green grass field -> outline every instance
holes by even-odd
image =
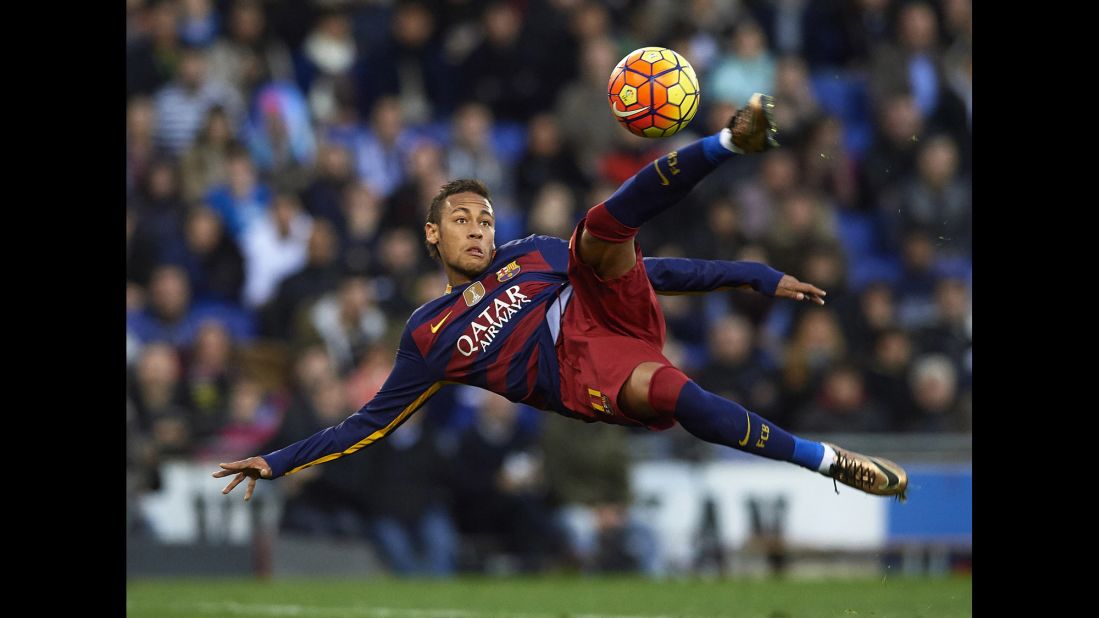
[[[655,581],[632,578],[461,579],[442,581],[394,581],[390,580],[338,581],[293,579],[265,582],[252,579],[182,580],[130,580],[127,585],[127,617],[217,616],[236,617],[302,616],[363,618],[467,618],[482,617],[547,618],[694,618],[723,616],[750,618],[797,618],[811,616],[925,618],[971,617],[972,588],[969,576],[944,579],[891,578],[868,580],[801,580]]]

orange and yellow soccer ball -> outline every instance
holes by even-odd
[[[699,86],[694,69],[681,55],[670,49],[659,47],[643,47],[632,52],[620,61],[611,73],[608,89],[609,104],[619,123],[636,135],[652,138],[668,137],[682,130],[694,117],[699,105]]]

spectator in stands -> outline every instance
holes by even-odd
[[[226,182],[211,189],[206,196],[206,201],[222,218],[226,229],[236,242],[242,242],[246,230],[264,218],[269,207],[272,197],[271,191],[259,179],[247,150],[241,146],[233,146],[228,151],[226,161]]]
[[[835,228],[834,211],[825,204],[820,195],[807,191],[797,190],[780,202],[780,208],[766,235],[766,246],[773,267],[783,272],[797,272],[804,263],[810,249],[815,246],[838,244]]]
[[[398,228],[386,234],[379,242],[375,272],[374,284],[379,304],[391,315],[404,315],[419,306],[412,304],[411,299],[415,297],[416,289],[415,278],[424,270],[423,265],[424,255],[422,238],[403,228]]]
[[[394,191],[390,196],[383,221],[383,227],[389,229],[400,227],[419,232],[427,216],[427,209],[439,187],[448,181],[445,165],[446,151],[437,143],[426,138],[416,141],[410,152],[404,181]]]
[[[901,431],[908,425],[914,414],[912,394],[908,382],[908,376],[913,356],[913,343],[907,332],[895,327],[890,327],[878,332],[873,347],[873,356],[870,360],[865,375],[866,388],[871,397],[882,403],[889,415],[889,428],[894,431]]]
[[[343,226],[340,241],[340,264],[343,271],[349,273],[363,275],[376,269],[376,262],[379,240],[379,233],[383,215],[383,205],[380,196],[366,184],[356,183],[346,187],[342,204],[342,214]]]
[[[867,394],[862,374],[854,365],[842,362],[831,367],[823,377],[822,384],[811,402],[798,412],[796,425],[800,431],[822,433],[883,431],[889,428],[889,417],[886,411]]]
[[[941,275],[938,264],[937,246],[928,232],[915,228],[905,234],[903,247],[902,262],[903,270],[900,278],[894,286],[897,300],[897,317],[900,325],[907,329],[917,329],[932,324],[935,320],[936,309],[934,296],[936,287]]]
[[[308,213],[315,219],[325,219],[337,229],[341,229],[345,226],[341,203],[345,191],[354,180],[354,173],[350,151],[339,144],[322,142],[318,147],[316,162],[311,181],[302,194],[302,201]]]
[[[210,71],[212,76],[231,84],[249,101],[259,85],[270,81],[289,81],[293,79],[293,68],[289,47],[269,29],[263,6],[259,0],[235,0],[229,10],[227,27],[224,35],[215,42],[210,51]]]
[[[542,185],[532,201],[526,229],[532,233],[549,235],[561,238],[570,235],[578,219],[574,194],[567,185],[557,182],[549,182]]]
[[[406,162],[412,143],[412,135],[406,127],[399,99],[389,96],[378,99],[371,113],[370,129],[360,135],[355,147],[356,167],[359,180],[369,186],[371,190],[383,197],[389,196],[400,184],[404,179]]]
[[[220,106],[225,109],[233,126],[241,126],[244,112],[244,104],[239,93],[229,84],[208,77],[206,51],[190,47],[183,50],[178,70],[174,80],[156,92],[157,144],[174,155],[181,155],[192,143],[211,107]]]
[[[538,192],[549,182],[561,183],[578,198],[586,192],[589,183],[576,163],[576,157],[572,151],[563,144],[560,128],[551,114],[541,114],[536,116],[528,123],[527,146],[516,168],[516,198],[520,208],[529,208]]]
[[[738,208],[742,223],[741,227],[746,238],[752,241],[761,241],[771,227],[771,223],[780,209],[782,203],[802,186],[797,158],[793,152],[779,148],[764,155],[758,177],[739,184],[735,194],[735,202]]]
[[[523,429],[518,421],[518,407],[501,396],[489,393],[477,410],[474,422],[460,435],[453,459],[460,464],[450,482],[453,494],[453,511],[457,527],[466,541],[475,548],[478,559],[490,551],[501,551],[517,557],[520,569],[525,571],[538,570],[563,549],[564,539],[550,512],[542,479],[540,455],[536,450],[536,435]]]
[[[917,145],[924,132],[924,124],[914,98],[907,94],[893,94],[875,107],[877,123],[875,136],[862,162],[859,193],[863,202],[863,210],[874,212],[878,210],[881,198],[889,187],[915,171]]]
[[[199,443],[207,441],[220,431],[230,416],[230,388],[234,379],[233,354],[233,341],[225,325],[215,320],[207,320],[200,325],[183,375],[183,386],[186,390],[191,409],[191,422],[194,440]]]
[[[257,92],[254,108],[245,132],[250,153],[257,168],[277,190],[296,193],[304,189],[308,183],[315,154],[315,143],[308,110],[304,99],[296,87],[290,83],[281,82],[265,85]]]
[[[804,183],[807,188],[830,196],[839,209],[851,209],[861,207],[859,191],[858,162],[845,146],[842,122],[837,117],[820,115],[807,128],[806,140],[801,159]]]
[[[199,450],[199,457],[210,460],[218,461],[237,458],[265,444],[276,431],[278,423],[278,415],[260,384],[252,379],[241,377],[234,382],[231,388],[226,422],[217,431]]]
[[[188,454],[192,443],[189,404],[180,380],[181,372],[178,355],[173,347],[166,343],[149,343],[143,347],[132,376],[128,381],[128,397],[135,410],[137,432],[151,437],[151,451],[164,456],[180,456]]]
[[[453,102],[459,89],[455,87],[454,78],[457,68],[451,58],[451,50],[444,47],[445,38],[437,24],[438,7],[419,0],[398,3],[393,7],[385,38],[371,44],[370,62],[364,63],[359,92],[365,106],[372,106],[378,96],[396,96],[405,118],[411,123],[424,124],[436,119],[447,118],[453,109]]]
[[[245,262],[244,301],[247,306],[254,309],[261,307],[273,296],[282,280],[305,265],[313,221],[304,211],[295,194],[280,193],[275,196],[272,207],[265,217],[245,230],[240,243]]]
[[[126,142],[127,146],[126,180],[127,194],[134,195],[138,188],[145,185],[148,168],[157,154],[154,138],[154,131],[156,124],[155,109],[151,99],[140,95],[129,100],[127,106]]]
[[[494,187],[494,195],[503,194],[509,204],[512,193],[511,171],[495,151],[491,142],[491,132],[494,119],[490,108],[480,103],[468,103],[458,109],[453,120],[452,143],[449,149],[446,166],[450,176],[456,178],[480,178],[488,185]]]
[[[350,83],[356,63],[361,59],[360,54],[352,34],[352,25],[349,16],[340,8],[326,8],[316,20],[302,44],[295,67],[297,82],[306,94],[313,117],[323,122],[329,122],[336,119],[342,90],[355,91]]]
[[[179,28],[180,37],[183,43],[197,47],[205,48],[212,44],[220,30],[220,19],[212,4],[211,0],[182,0],[178,4],[180,13]]]
[[[338,241],[332,225],[324,219],[314,219],[307,247],[306,262],[304,266],[281,281],[276,292],[263,310],[263,331],[267,336],[287,342],[291,340],[295,324],[302,309],[325,294],[334,291],[339,286],[340,272],[337,260],[339,248]]]
[[[287,497],[280,526],[281,532],[341,539],[367,541],[370,537],[367,515],[369,497],[367,489],[368,457],[361,456],[333,462],[329,465],[306,469],[288,478],[286,490]],[[298,432],[304,437],[338,422],[353,411],[354,406],[346,401],[342,384],[333,374],[323,371],[306,391],[305,407],[295,406],[288,410],[279,430],[267,445],[273,445],[278,440]],[[291,418],[295,419],[293,433],[287,426]]]
[[[938,354],[921,356],[914,361],[910,376],[910,382],[916,405],[916,414],[907,428],[910,431],[929,432],[972,431],[972,406],[970,393],[959,390],[956,368],[949,358]]]
[[[387,564],[399,576],[451,576],[455,567],[458,537],[449,511],[450,491],[448,480],[450,463],[446,459],[437,434],[430,426],[425,426],[422,415],[413,415],[393,434],[364,452],[367,477],[364,487],[369,500],[370,530]]]
[[[798,56],[787,55],[780,58],[775,65],[775,82],[774,87],[775,109],[775,119],[782,132],[783,139],[781,143],[783,148],[796,148],[803,144],[812,125],[822,112],[814,94],[809,78],[809,71],[805,60]]]
[[[966,282],[960,278],[946,277],[936,283],[935,294],[935,316],[929,324],[915,333],[919,349],[924,353],[939,353],[948,356],[959,371],[960,382],[963,387],[968,385],[969,371],[968,366],[972,348],[972,311]]]
[[[577,162],[582,170],[596,170],[600,155],[613,147],[616,138],[623,130],[612,115],[591,112],[607,104],[605,92],[610,67],[614,67],[620,58],[614,43],[610,38],[603,37],[584,42],[581,49],[581,63],[579,75],[566,85],[556,99],[555,114],[564,139],[573,149],[577,157]]]
[[[176,266],[159,266],[153,271],[149,286],[148,305],[143,311],[127,315],[127,329],[142,343],[157,341],[165,342],[171,345],[189,348],[195,336],[198,325],[191,310],[191,297],[190,286],[185,271]]]
[[[845,358],[847,346],[834,313],[827,306],[804,312],[793,329],[792,336],[786,347],[783,363],[783,385],[781,394],[784,412],[788,414],[804,405],[816,391],[825,372],[834,364]]]
[[[756,334],[752,324],[742,316],[732,314],[722,316],[713,322],[709,329],[707,340],[709,344],[709,360],[706,365],[698,374],[698,381],[715,394],[740,402],[779,424],[783,423],[779,408],[780,380],[774,361],[755,342]]]
[[[184,208],[178,192],[178,181],[175,168],[169,159],[159,158],[151,163],[143,186],[128,206],[132,219],[133,228],[129,239],[127,273],[128,279],[140,286],[147,286],[153,270],[168,258],[181,250],[181,231]]]
[[[892,224],[892,238],[902,238],[906,232],[916,229],[924,230],[938,239],[939,254],[967,258],[971,256],[972,238],[972,187],[970,181],[960,173],[958,147],[948,135],[940,134],[922,141],[917,155],[917,174],[902,181],[883,197],[880,212]]]
[[[894,292],[887,281],[875,281],[870,283],[858,294],[856,306],[851,310],[840,313],[841,321],[846,339],[852,343],[851,357],[864,361],[874,353],[875,342],[884,331],[899,326]]]
[[[651,530],[629,513],[632,496],[628,472],[631,460],[628,444],[628,434],[613,426],[595,423],[585,427],[583,432],[573,431],[570,420],[556,415],[544,416],[541,442],[545,479],[552,503],[556,506],[559,520],[566,531],[570,554],[585,571],[593,572],[652,571],[655,567],[655,548]]]
[[[177,258],[171,258],[167,261],[181,265],[187,270],[193,296],[196,302],[216,302],[240,304],[244,282],[244,258],[235,242],[226,232],[219,216],[206,206],[195,206],[188,211],[184,232],[183,254]]]
[[[928,124],[946,131],[958,138],[966,134],[965,107],[947,86],[943,70],[938,19],[930,3],[921,1],[905,3],[899,9],[896,21],[897,45],[883,45],[874,52],[870,79],[871,95],[878,104],[895,95],[912,95],[920,117]]]
[[[178,19],[175,4],[170,0],[157,0],[140,10],[138,23],[146,24],[144,31],[137,34],[136,38],[127,44],[126,59],[126,88],[127,98],[151,95],[168,82],[175,72],[180,61],[181,49],[177,28]]]
[[[483,39],[465,60],[459,70],[463,87],[461,91],[463,102],[475,101],[493,111],[499,118],[509,121],[522,121],[532,113],[545,110],[552,102],[552,91],[543,91],[538,52],[530,40],[522,36],[522,17],[514,6],[505,2],[493,2],[484,9],[482,20]]]
[[[728,103],[738,107],[744,105],[754,92],[773,92],[775,84],[775,59],[768,49],[766,36],[757,22],[747,17],[737,22],[729,42],[729,49],[715,65],[713,72],[706,81],[716,100]]]
[[[362,277],[346,276],[337,290],[322,297],[308,310],[306,326],[307,331],[298,335],[299,341],[307,342],[318,341],[323,343],[341,375],[350,370],[359,360],[370,345],[384,335],[387,325],[387,318],[374,302],[371,286]]]
[[[234,138],[234,130],[224,109],[215,105],[208,110],[202,126],[194,142],[183,154],[180,164],[184,197],[189,203],[200,199],[215,186],[226,182],[226,165],[230,146]]]

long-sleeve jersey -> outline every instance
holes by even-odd
[[[558,238],[534,235],[499,246],[488,268],[475,280],[457,287],[414,311],[406,324],[389,377],[373,399],[341,423],[277,451],[264,455],[275,477],[351,454],[388,435],[446,384],[465,384],[484,388],[514,401],[575,417],[562,403],[556,343],[561,336],[561,318],[572,293],[567,273],[569,255],[568,242]],[[702,292],[744,286],[772,296],[783,274],[760,263],[712,261],[678,258],[645,258],[643,264],[656,293]],[[647,199],[633,190],[620,191],[610,199]],[[635,180],[658,182],[652,167],[639,173]],[[646,181],[627,184],[635,188],[646,187]]]

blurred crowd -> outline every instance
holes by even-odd
[[[971,1],[829,0],[126,0],[127,446],[131,495],[158,488],[157,463],[171,457],[229,461],[280,447],[343,419],[371,398],[388,374],[401,330],[412,310],[443,292],[447,281],[424,251],[422,229],[430,199],[449,178],[481,178],[493,191],[498,244],[533,233],[568,237],[577,219],[653,158],[721,128],[753,91],[773,93],[783,148],[720,167],[680,205],[642,229],[639,239],[646,255],[762,261],[829,291],[825,307],[779,302],[744,291],[661,297],[668,324],[668,356],[701,384],[796,432],[968,432],[971,428],[971,117]],[[453,386],[442,391],[401,430],[363,453],[293,477],[284,527],[373,535],[397,571],[446,572],[460,556],[458,539],[484,539],[535,565],[563,542],[573,560],[644,567],[646,541],[625,516],[630,430],[582,424]],[[684,133],[661,141],[636,138],[618,125],[607,107],[606,82],[618,59],[646,44],[671,47],[690,60],[700,78],[702,107]],[[711,458],[672,430],[662,435],[671,456]],[[427,538],[438,555],[415,556],[409,537]],[[597,466],[605,480],[584,476],[584,464]]]

